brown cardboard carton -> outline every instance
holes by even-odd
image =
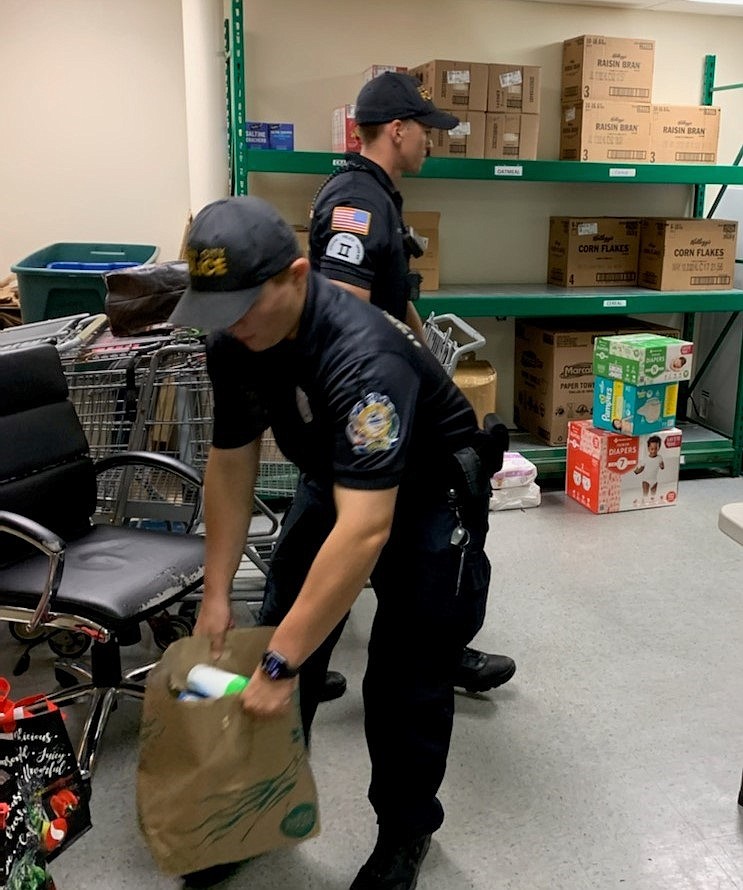
[[[645,218],[641,223],[638,271],[638,286],[659,290],[697,291],[733,288],[737,237],[737,222],[717,219],[693,219]]]
[[[485,112],[465,111],[457,114],[461,123],[454,129],[449,131],[435,129],[431,131],[431,138],[430,157],[484,158],[486,116]]]
[[[563,42],[563,57],[561,99],[564,104],[589,99],[601,99],[650,102],[652,96],[652,88],[655,44],[653,40],[608,37],[600,35],[583,35]]]
[[[426,239],[428,243],[422,256],[418,258],[410,258],[410,269],[422,275],[421,291],[435,291],[439,289],[439,227],[440,213],[436,211],[404,211],[404,220],[406,224],[414,229],[416,234]]]
[[[512,159],[536,159],[540,116],[536,114],[505,113],[487,113],[486,118],[485,143],[484,154],[485,158]]]
[[[481,428],[485,415],[496,410],[497,384],[497,373],[488,361],[465,357],[457,364],[454,371],[453,380],[463,393],[473,407]]]
[[[361,148],[361,142],[356,128],[355,113],[355,104],[346,104],[333,110],[331,122],[331,151],[336,152],[359,152]]]
[[[372,65],[365,69],[363,73],[363,82],[365,83],[386,72],[400,73],[404,73],[408,70],[406,66],[383,65],[375,64],[377,65]]]
[[[308,258],[309,256],[309,229],[305,226],[294,226],[294,232],[303,255]]]
[[[560,139],[560,159],[605,162],[645,162],[649,160],[651,109],[650,103],[587,100],[576,104],[563,106]]]
[[[410,69],[408,73],[419,78],[435,104],[440,108],[456,111],[476,111],[485,112],[487,108],[488,76],[488,65],[484,63],[446,60],[433,60]]]
[[[651,119],[650,163],[681,163],[716,164],[720,122],[720,108],[709,106],[686,106],[653,104]]]
[[[593,372],[593,343],[597,336],[650,331],[670,337],[678,337],[679,330],[621,316],[599,317],[516,320],[515,337],[514,402],[514,421],[518,426],[550,445],[563,445],[567,440],[567,424],[570,419],[587,419],[592,417],[594,377]]]
[[[636,218],[606,217],[550,217],[547,282],[559,286],[594,287],[605,287],[636,284],[639,249],[640,220]]]
[[[503,64],[489,64],[488,69],[488,91],[487,112],[538,114],[540,109],[541,68],[537,66],[526,66]]]

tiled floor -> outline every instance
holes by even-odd
[[[743,549],[716,529],[720,505],[743,500],[742,479],[683,480],[675,507],[596,517],[555,491],[545,491],[540,508],[493,513],[489,548],[495,571],[487,622],[477,641],[482,648],[510,653],[519,662],[516,676],[507,686],[482,697],[459,696],[449,768],[442,795],[448,818],[435,839],[421,874],[418,890],[728,890],[743,888],[743,811],[736,804],[743,763]],[[323,833],[290,852],[265,856],[246,864],[219,887],[261,890],[346,890],[375,840],[374,818],[365,798],[368,769],[363,737],[360,689],[365,642],[373,608],[373,594],[366,589],[355,607],[333,663],[349,677],[349,691],[343,699],[321,706],[313,740],[312,762],[320,792]],[[52,865],[59,890],[164,890],[179,887],[179,881],[158,874],[137,830],[134,806],[138,705],[126,702],[111,718],[94,781],[93,829]],[[37,650],[31,671],[18,681],[19,691],[48,686],[50,658]],[[1,628],[0,674],[8,674],[20,649]]]

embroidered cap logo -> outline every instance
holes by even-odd
[[[223,276],[228,274],[228,268],[225,248],[214,248],[199,249],[189,248],[186,253],[190,273],[192,276],[205,277]]]

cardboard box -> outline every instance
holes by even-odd
[[[457,365],[453,374],[453,381],[460,389],[473,407],[480,426],[482,426],[485,415],[496,410],[497,386],[497,373],[488,361],[479,360],[465,356]]]
[[[309,258],[309,229],[305,226],[293,226],[294,230],[300,249],[305,257]]]
[[[692,342],[661,335],[656,332],[638,332],[599,337],[595,340],[592,364],[593,373],[598,376],[619,380],[635,385],[658,384],[690,380],[694,347]]]
[[[550,217],[547,282],[558,286],[595,287],[606,287],[620,285],[636,285],[640,240],[640,220],[636,218],[606,217]]]
[[[484,63],[446,60],[434,60],[409,69],[410,74],[419,78],[423,86],[430,94],[434,104],[440,108],[457,112],[476,111],[485,112],[487,108],[488,78],[488,65]]]
[[[717,160],[720,120],[720,108],[709,106],[687,106],[654,104],[652,108],[651,123],[650,163],[680,163],[715,164]]]
[[[331,151],[336,152],[359,152],[361,148],[361,142],[357,132],[355,116],[355,104],[347,104],[333,109],[331,120]]]
[[[594,340],[599,336],[620,332],[650,330],[670,336],[678,336],[677,330],[621,316],[611,317],[516,319],[515,332],[514,404],[514,421],[521,428],[550,445],[565,445],[568,420],[591,418],[593,407],[594,374],[592,365]]]
[[[634,436],[646,434],[675,427],[678,396],[678,383],[654,383],[638,386],[603,377],[596,377],[594,387],[593,413],[592,417],[594,426],[611,431]]]
[[[569,422],[567,449],[566,494],[593,512],[599,514],[672,505],[676,503],[678,494],[678,480],[681,456],[681,431],[675,428],[641,436],[627,436],[599,429],[587,420]]]
[[[268,123],[264,122],[248,121],[245,123],[246,143],[250,149],[254,149],[265,150],[269,149],[269,136]]]
[[[653,40],[608,37],[599,35],[584,35],[564,41],[563,48],[561,99],[564,104],[586,99],[632,100],[648,102],[652,99],[652,88],[655,44]]]
[[[488,73],[487,112],[509,113],[540,114],[541,67],[536,66],[524,66],[504,64],[488,64]]]
[[[363,82],[365,83],[386,72],[401,73],[405,73],[409,70],[405,66],[383,65],[372,65],[363,71]]]
[[[486,118],[484,157],[502,159],[536,159],[540,116],[535,114],[505,113],[487,113]]]
[[[737,237],[737,221],[694,218],[644,218],[641,223],[640,236],[640,252],[638,266],[638,286],[662,291],[667,290],[700,291],[733,288]]]
[[[290,123],[268,123],[269,144],[269,148],[273,150],[279,150],[294,151],[294,125]]]
[[[587,100],[579,103],[563,106],[562,111],[560,139],[560,159],[605,162],[645,162],[649,161],[651,112],[652,106],[648,103],[596,100]]]
[[[431,131],[431,139],[430,156],[435,157],[460,158],[484,158],[486,114],[482,112],[465,111],[457,114],[461,122],[456,128],[449,131],[436,129]]]
[[[421,291],[437,291],[439,287],[439,229],[440,213],[436,211],[404,211],[404,223],[414,229],[416,234],[427,241],[423,255],[418,258],[410,258],[410,269],[422,275]]]

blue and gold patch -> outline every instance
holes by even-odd
[[[394,447],[399,440],[399,431],[400,423],[395,406],[388,397],[372,391],[355,405],[349,414],[346,434],[355,454],[369,454],[379,451],[387,451]]]

